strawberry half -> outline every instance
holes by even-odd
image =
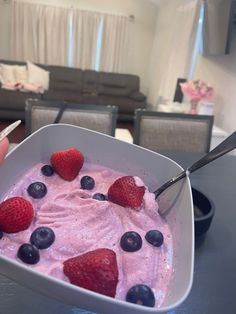
[[[34,210],[30,202],[25,199],[21,197],[13,197],[8,199],[0,204],[0,230],[7,233],[15,233],[27,229],[30,225],[33,219],[34,214]]]
[[[134,209],[138,208],[142,205],[143,198],[145,191],[145,187],[143,186],[137,186],[135,182],[135,180],[133,176],[124,176],[119,178],[110,186],[110,187],[108,191],[108,200],[121,206],[126,207],[130,207]]]
[[[64,273],[69,279],[71,283],[80,287],[111,297],[115,297],[116,292],[116,288],[118,281],[118,270],[115,252],[109,249],[101,248],[78,256],[67,260],[63,264],[63,269]]]
[[[55,152],[51,155],[51,162],[52,166],[59,176],[61,176],[64,180],[69,181],[71,181],[75,179],[83,165],[84,161],[84,156],[78,149],[72,148],[69,149]]]

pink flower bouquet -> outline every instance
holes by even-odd
[[[213,87],[210,86],[200,80],[193,80],[195,81],[191,81],[184,83],[182,83],[180,84],[183,94],[192,101],[198,102],[204,100],[211,101],[214,95],[214,91]]]

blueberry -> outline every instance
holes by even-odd
[[[155,297],[153,292],[150,287],[146,286],[148,285],[139,284],[130,288],[127,293],[126,297],[126,301],[133,303],[150,307],[154,307],[155,305]]]
[[[17,257],[23,261],[25,263],[30,264],[34,264],[38,263],[40,259],[39,250],[34,245],[26,243],[27,244],[22,244],[18,250],[17,255]]]
[[[107,199],[105,195],[101,193],[96,193],[91,197],[94,199],[101,201],[105,201]]]
[[[125,251],[130,252],[134,252],[139,250],[142,246],[142,239],[138,233],[134,231],[130,231],[125,233],[124,233],[121,238],[120,243],[121,248]]]
[[[47,192],[47,188],[45,184],[41,182],[35,182],[31,184],[30,184],[27,189],[29,195],[34,198],[37,199],[43,198],[46,194]]]
[[[35,229],[31,235],[30,240],[31,243],[39,249],[45,249],[51,246],[55,239],[55,235],[53,230],[51,228],[47,227],[37,227],[39,228]]]
[[[48,165],[44,165],[41,169],[42,174],[48,177],[52,176],[54,173],[54,168],[53,170],[52,166]]]
[[[163,235],[160,231],[156,230],[151,230],[146,233],[145,238],[149,243],[156,247],[160,247],[163,243],[164,239]]]
[[[92,190],[94,187],[95,186],[95,182],[93,178],[89,176],[83,176],[81,179],[80,184],[81,182],[81,188],[87,190]]]
[[[2,239],[4,234],[2,233],[4,232],[0,231],[0,239]]]

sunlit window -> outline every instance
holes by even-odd
[[[189,70],[188,79],[192,79],[193,78],[193,74],[196,66],[197,58],[199,52],[202,52],[203,47],[203,43],[202,32],[203,28],[204,10],[204,4],[201,5],[200,13],[199,17],[198,26],[196,37],[195,45],[192,58],[192,62]]]
[[[74,38],[73,33],[73,15],[71,11],[69,18],[69,41],[68,50],[69,48],[68,55],[68,64],[71,68],[73,65],[73,53],[74,45],[73,36]]]
[[[103,23],[103,20],[101,19],[98,31],[97,45],[96,54],[96,59],[95,70],[98,71],[99,71],[100,65],[100,55],[101,51],[102,39]]]
[[[71,67],[75,66],[74,65],[74,56],[73,52],[74,48],[74,39],[73,20],[73,16],[72,11],[69,17],[69,34],[68,57],[68,65]],[[102,42],[103,23],[103,19],[101,19],[100,22],[98,29],[97,40],[96,50],[96,54],[95,69],[93,70],[99,71],[100,65],[100,58]]]

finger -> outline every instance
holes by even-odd
[[[1,141],[0,142],[0,162],[4,159],[6,154],[7,154],[9,147],[9,142],[7,138],[6,137]]]

